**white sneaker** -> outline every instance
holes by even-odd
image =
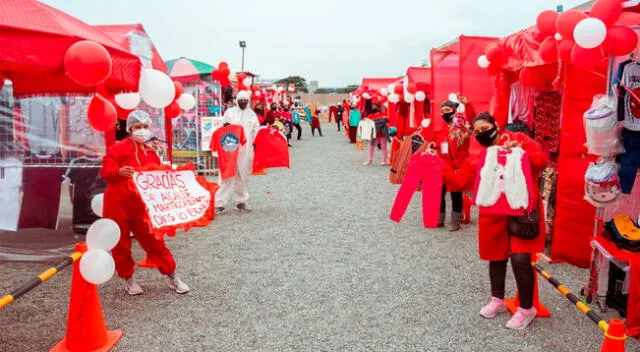
[[[133,276],[125,280],[125,288],[129,295],[140,295],[140,294],[144,293],[144,291],[141,287],[136,281],[134,277]]]
[[[183,294],[189,292],[190,290],[189,286],[187,285],[176,275],[175,274],[173,278],[167,275],[168,283],[168,287],[177,292],[175,293]]]

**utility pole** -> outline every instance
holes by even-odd
[[[239,45],[242,50],[242,61],[241,72],[244,72],[244,67],[245,55],[246,41],[241,41],[240,40]]]

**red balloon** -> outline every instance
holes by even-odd
[[[247,91],[250,89],[247,86],[242,83],[238,83],[237,87],[238,91],[243,91],[243,90]]]
[[[605,51],[615,56],[622,56],[627,55],[634,51],[638,44],[638,36],[634,30],[626,26],[614,26],[608,29],[606,38],[603,47]]]
[[[228,68],[228,64],[224,61],[221,61],[218,65],[218,69],[221,70],[225,68]]]
[[[212,78],[217,81],[219,81],[222,76],[222,75],[219,69],[216,69],[211,72],[211,74]]]
[[[244,73],[240,73],[236,75],[238,82],[243,82],[247,77],[248,76]]]
[[[176,101],[173,101],[171,104],[164,108],[164,113],[166,117],[173,118],[179,117],[182,111],[182,110]]]
[[[105,132],[115,128],[117,117],[117,111],[113,104],[112,104],[106,99],[99,95],[95,95],[92,99],[89,104],[87,112],[87,119],[92,128],[101,132]]]
[[[539,53],[542,59],[547,63],[551,63],[556,62],[558,58],[558,54],[557,45],[555,38],[549,37],[542,42],[539,48]]]
[[[394,88],[394,93],[402,96],[403,94],[403,86],[400,84],[396,84]]]
[[[538,15],[537,20],[537,27],[542,35],[546,37],[555,35],[556,31],[556,22],[559,16],[557,12],[550,10],[546,10]]]
[[[574,40],[573,34],[574,30],[578,23],[587,17],[587,15],[580,11],[576,10],[570,10],[559,15],[556,22],[556,31],[561,34],[563,38],[568,39]]]
[[[115,108],[116,110],[117,118],[121,120],[126,120],[131,112],[132,112],[136,109],[134,109],[129,110],[121,108],[115,101],[114,97],[109,96],[105,96],[103,95],[108,102],[112,104]]]
[[[498,43],[491,43],[486,47],[485,54],[490,63],[494,64],[499,66],[502,65],[503,59],[503,53],[502,49]]]
[[[416,84],[414,83],[408,83],[407,87],[407,91],[411,94],[415,94],[417,90]]]
[[[174,81],[175,93],[174,100],[178,99],[184,92],[184,88],[182,84],[180,82]]]
[[[229,74],[230,76],[230,71],[228,67],[227,67],[220,69],[220,71],[222,76],[220,77],[223,79],[228,78]]]
[[[584,70],[591,70],[596,68],[604,62],[605,58],[604,52],[601,47],[591,48],[593,49],[587,49],[583,48],[576,44],[573,49],[571,57],[572,59],[572,64],[577,68]]]
[[[597,0],[593,5],[590,11],[590,17],[597,18],[604,22],[607,27],[614,25],[621,15],[623,10],[621,0]]]
[[[563,39],[558,45],[558,54],[561,60],[566,63],[570,63],[571,61],[571,56],[575,43],[573,40],[569,39]]]
[[[95,86],[105,81],[111,73],[112,67],[112,60],[110,54],[101,44],[87,40],[75,42],[67,51],[64,56],[64,66],[66,74],[76,83],[83,86]]]

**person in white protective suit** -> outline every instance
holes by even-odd
[[[236,98],[237,106],[230,108],[224,113],[223,120],[224,124],[240,125],[243,126],[247,143],[241,146],[238,155],[238,171],[235,177],[230,178],[220,182],[220,187],[216,194],[215,199],[216,214],[220,214],[225,211],[225,208],[231,200],[234,192],[236,196],[237,210],[244,212],[251,212],[246,203],[249,199],[248,186],[248,179],[252,168],[253,154],[253,142],[260,126],[256,113],[249,106],[250,94],[246,91],[239,91]]]

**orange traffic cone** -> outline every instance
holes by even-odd
[[[471,200],[468,195],[465,194],[463,197],[463,217],[462,224],[469,224],[471,219]]]
[[[122,336],[122,331],[107,331],[96,286],[84,280],[80,272],[79,265],[79,261],[75,261],[73,269],[67,330],[66,337],[49,351],[54,352],[98,352],[107,351],[112,350]],[[87,247],[85,243],[78,243],[75,250],[83,253],[87,251]]]
[[[625,352],[625,341],[626,337],[624,331],[624,325],[622,320],[618,319],[612,319],[609,324],[607,331],[605,332],[605,336],[601,350],[601,352]]]
[[[537,273],[534,269],[534,279],[533,306],[537,310],[536,317],[540,318],[544,318],[551,317],[550,311],[539,301],[538,280]],[[519,298],[519,294],[517,291],[514,299],[505,299],[505,304],[510,312],[514,314],[520,305]]]
[[[253,175],[267,175],[267,173],[265,169],[261,169],[257,170],[252,170],[254,171],[250,174]]]
[[[138,263],[136,264],[140,267],[149,268],[157,268],[157,265],[146,256]]]

